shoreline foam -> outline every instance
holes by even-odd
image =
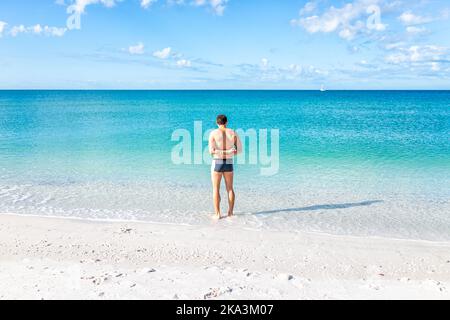
[[[289,230],[267,229],[253,228],[240,225],[223,225],[224,228],[234,229],[243,231],[260,232],[269,232],[291,234],[299,234],[317,236],[326,236],[332,238],[344,238],[357,240],[362,239],[383,240],[431,244],[438,246],[440,245],[445,246],[450,245],[450,241],[442,241],[422,239],[406,238],[398,238],[386,236],[368,236],[345,234],[337,234],[319,231],[299,230]],[[197,224],[161,222],[148,220],[116,219],[89,218],[52,215],[48,215],[11,213],[0,213],[0,216],[30,217],[35,218],[65,220],[72,221],[98,223],[103,223],[107,224],[111,223],[116,224],[138,224],[160,226],[174,226],[200,228],[207,228],[224,221],[225,220],[216,221],[215,219],[211,219],[211,225]],[[210,217],[214,217],[211,213]]]

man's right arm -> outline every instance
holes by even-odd
[[[209,153],[213,156],[215,155],[216,151],[216,147],[214,139],[214,135],[212,134],[215,132],[211,132],[211,134],[209,136],[209,143],[208,141],[209,149]]]

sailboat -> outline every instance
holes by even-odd
[[[322,85],[320,90],[321,92],[325,92],[326,90],[324,85]]]

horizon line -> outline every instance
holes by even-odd
[[[331,92],[344,91],[450,91],[450,88],[446,89],[410,89],[412,88],[404,89],[328,89],[323,92],[319,89],[269,89],[265,88],[257,89],[223,89],[219,88],[211,89],[172,89],[168,88],[162,89],[122,89],[118,88],[102,89],[70,88],[57,89],[53,88],[14,88],[12,89],[0,88],[0,92],[3,91],[301,91],[320,92],[325,93],[331,91]]]

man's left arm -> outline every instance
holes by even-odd
[[[243,149],[241,140],[238,134],[235,134],[235,144],[236,150],[235,154],[239,154],[243,152],[242,151]]]

